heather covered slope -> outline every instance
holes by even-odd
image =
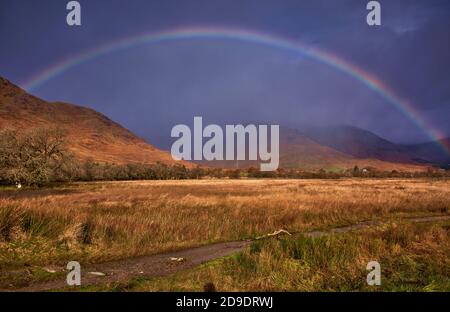
[[[29,94],[0,76],[0,130],[5,129],[27,130],[37,127],[56,126],[65,129],[68,133],[69,148],[78,159],[84,160],[90,158],[96,161],[120,164],[131,163],[149,163],[162,162],[168,164],[175,164],[170,154],[155,147],[104,115],[88,108],[60,102],[50,103]],[[381,170],[421,171],[426,169],[437,152],[435,146],[431,143],[418,146],[397,145],[381,138],[365,130],[348,127],[329,129],[298,130],[281,126],[280,131],[280,168],[297,168],[306,170],[331,169],[341,170],[355,167],[371,167]],[[258,162],[244,161],[204,161],[200,164],[211,167],[240,168],[258,166]],[[182,162],[189,166],[188,162]]]
[[[77,159],[92,159],[99,162],[107,162],[120,164],[129,163],[154,163],[158,161],[168,164],[175,163],[169,153],[160,150],[147,143],[122,126],[103,115],[91,109],[66,103],[50,103],[33,96],[6,80],[0,77],[0,130],[5,129],[27,130],[36,127],[43,127],[56,126],[65,129],[68,133],[69,147]]]
[[[353,168],[355,166],[362,168],[366,168],[370,167],[382,171],[400,170],[401,171],[423,171],[427,169],[426,165],[405,159],[403,162],[399,161],[390,161],[377,158],[369,155],[359,157],[318,142],[309,135],[302,131],[286,127],[280,127],[280,168],[297,168],[305,170],[317,170],[322,169],[336,171],[340,171]],[[213,167],[238,168],[259,167],[259,161],[204,161],[200,164]]]
[[[398,163],[428,164],[441,165],[450,163],[450,156],[442,146],[449,146],[450,138],[444,139],[440,142],[430,142],[406,145],[393,143],[369,131],[355,127],[349,126],[336,126],[332,127],[312,127],[301,129],[303,133],[320,144],[328,146],[342,152],[353,156],[357,158],[369,158]]]
[[[391,142],[369,131],[355,127],[349,126],[335,126],[333,127],[311,127],[303,129],[301,131],[320,144],[327,146],[357,158],[369,158],[392,162],[403,163],[409,163],[413,162],[412,158],[408,150],[402,145]]]
[[[352,168],[353,166],[366,167],[372,167],[381,170],[390,170],[419,171],[426,169],[425,167],[407,160],[401,161],[391,161],[380,158],[370,154],[357,156],[347,151],[334,148],[325,144],[322,144],[300,131],[288,128],[281,128],[280,143],[280,162],[283,167],[291,168],[294,167],[303,167],[306,169],[337,169]]]

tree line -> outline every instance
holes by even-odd
[[[143,180],[197,179],[218,178],[238,179],[243,178],[273,178],[300,179],[304,178],[335,179],[345,177],[367,177],[377,178],[402,177],[406,178],[415,177],[450,177],[450,172],[431,168],[425,172],[378,171],[374,168],[361,168],[355,167],[344,171],[332,172],[321,169],[316,171],[307,171],[295,168],[290,169],[280,168],[275,171],[261,171],[257,168],[233,169],[212,168],[195,166],[189,168],[181,164],[169,165],[163,163],[147,164],[130,163],[125,164],[100,163],[90,159],[82,161],[75,158],[67,146],[67,133],[61,128],[38,128],[20,134],[17,130],[5,130],[0,132],[0,184],[17,184],[41,186],[56,182],[85,181]]]

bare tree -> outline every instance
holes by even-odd
[[[40,185],[47,183],[55,179],[56,175],[61,175],[61,171],[72,161],[71,157],[66,145],[66,132],[59,128],[51,127],[49,128],[35,128],[23,134],[19,134],[18,131],[7,130],[0,133],[0,179],[14,183],[18,183]]]

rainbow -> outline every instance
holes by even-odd
[[[450,155],[450,146],[447,146],[444,140],[440,140],[444,135],[426,123],[411,103],[401,98],[390,88],[376,77],[348,62],[336,56],[329,53],[296,41],[267,34],[230,28],[218,28],[193,27],[189,28],[179,28],[153,33],[144,33],[105,44],[69,57],[54,64],[21,85],[28,91],[32,91],[71,68],[80,64],[93,60],[109,53],[118,51],[145,44],[155,44],[168,41],[180,40],[203,39],[237,40],[289,51],[299,54],[329,66],[355,79],[378,94],[411,120],[414,124],[425,132],[431,140],[436,141],[446,153]]]

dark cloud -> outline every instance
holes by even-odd
[[[72,55],[101,44],[139,33],[192,25],[217,26],[248,29],[306,42],[336,55],[378,77],[399,95],[412,103],[426,121],[448,135],[450,131],[448,116],[450,101],[450,3],[446,1],[382,1],[382,26],[375,28],[365,25],[366,1],[360,0],[319,1],[279,0],[178,0],[156,1],[82,0],[82,27],[72,28],[65,25],[65,1],[22,1],[4,0],[0,6],[0,35],[2,39],[0,54],[0,74],[19,84],[52,64]],[[406,142],[426,140],[428,136],[409,119],[379,95],[356,80],[328,66],[289,52],[253,44],[226,40],[193,40],[138,47],[114,53],[71,69],[35,90],[36,94],[50,100],[61,100],[90,106],[104,113],[145,137],[164,144],[174,123],[188,122],[198,114],[213,122],[233,122],[249,120],[274,120],[284,123],[349,124],[366,128],[392,140]]]

